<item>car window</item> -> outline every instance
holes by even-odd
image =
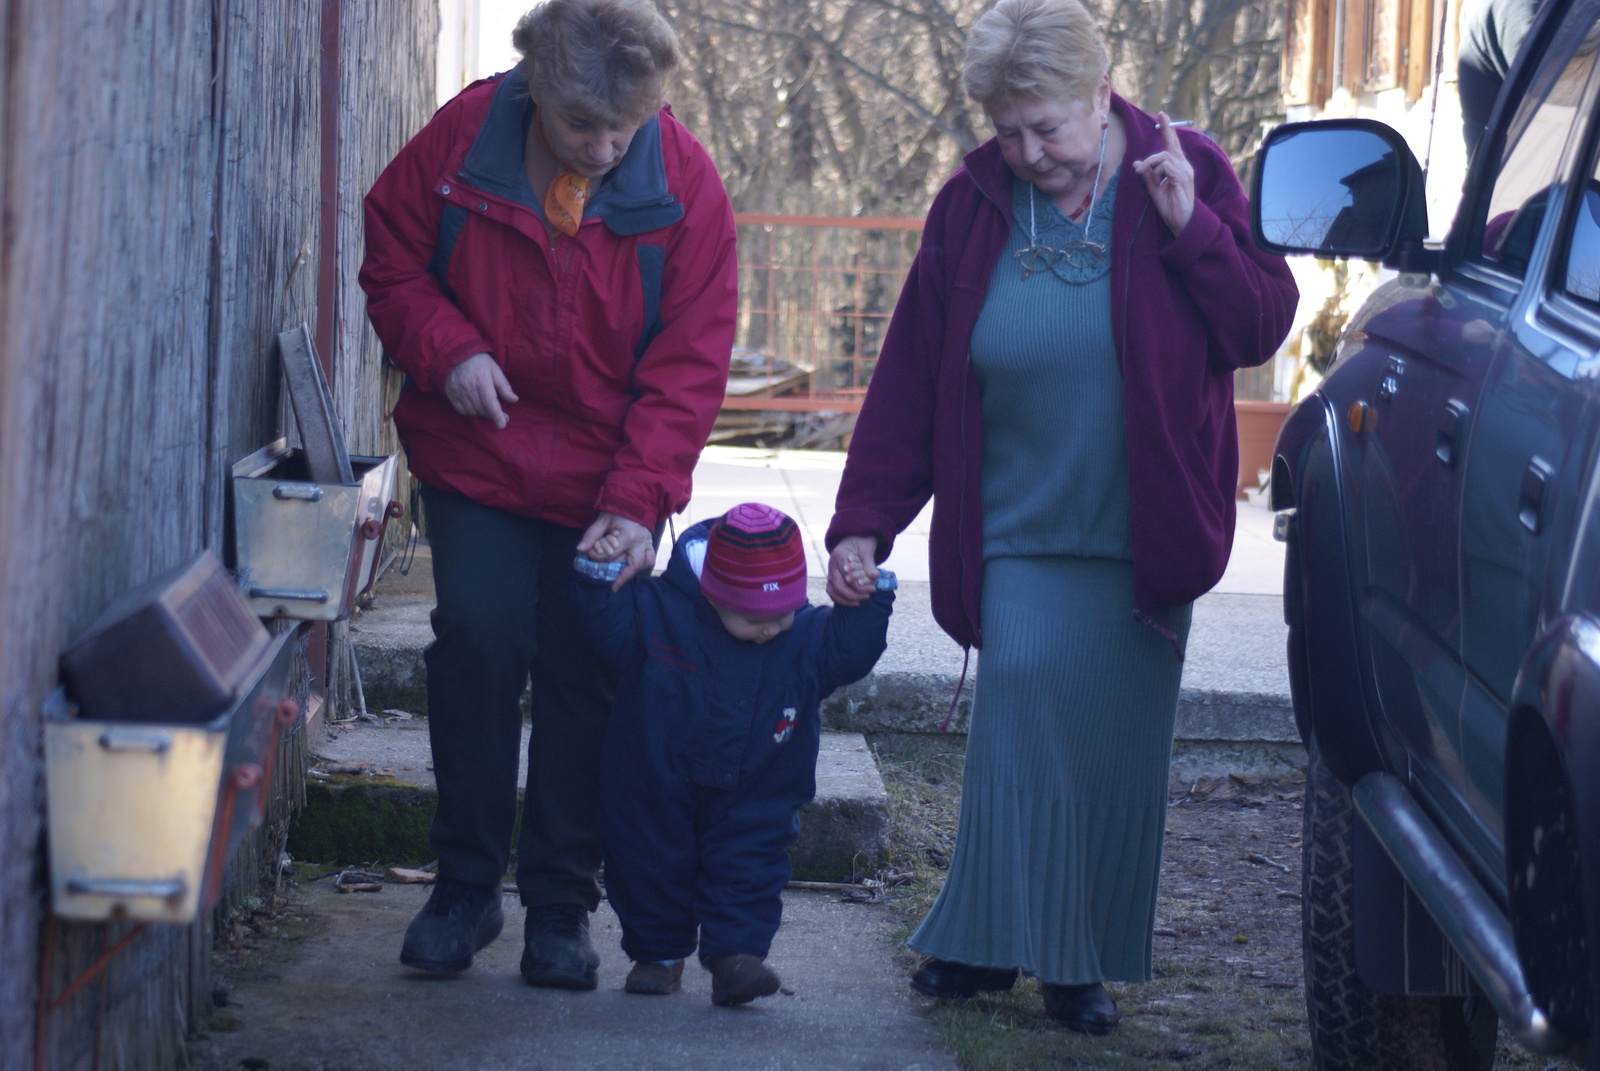
[[[1549,206],[1549,190],[1555,181],[1568,133],[1578,120],[1583,95],[1600,53],[1600,22],[1595,22],[1594,9],[1585,5],[1573,13],[1581,11],[1582,23],[1564,25],[1553,42],[1550,56],[1535,77],[1509,123],[1499,169],[1483,214],[1481,256],[1501,270],[1520,277],[1525,273],[1539,227]]]
[[[1575,214],[1565,274],[1565,291],[1570,295],[1594,305],[1600,305],[1600,173],[1590,180]]]

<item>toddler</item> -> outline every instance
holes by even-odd
[[[634,962],[624,987],[631,993],[668,994],[679,988],[685,958],[694,951],[712,975],[712,1002],[735,1006],[778,991],[779,978],[764,962],[781,917],[781,892],[790,877],[787,849],[799,835],[798,810],[814,797],[820,728],[819,703],[836,688],[866,676],[884,650],[896,581],[881,571],[876,592],[858,607],[817,608],[806,603],[806,560],[796,524],[768,505],[744,504],[684,532],[662,576],[637,578],[612,591],[621,563],[600,564],[581,554],[575,561],[577,603],[599,653],[622,671],[602,758],[601,819],[607,896],[622,923],[622,948]]]

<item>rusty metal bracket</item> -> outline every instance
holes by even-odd
[[[47,1071],[46,1055],[49,1022],[52,1016],[91,982],[98,978],[100,983],[95,1019],[95,1036],[92,1067],[97,1071],[100,1066],[102,1034],[106,1000],[106,971],[113,961],[130,947],[135,939],[148,928],[148,923],[137,924],[113,944],[106,948],[111,923],[94,923],[100,928],[102,950],[95,960],[53,998],[48,996],[50,968],[53,960],[56,926],[59,921],[53,912],[47,912],[44,922],[38,984],[39,995],[36,1016],[35,1053],[35,1071]]]

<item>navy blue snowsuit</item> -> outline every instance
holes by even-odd
[[[814,797],[820,727],[819,704],[832,690],[866,676],[884,650],[894,591],[879,590],[857,608],[801,606],[790,629],[761,645],[728,635],[701,588],[683,548],[706,537],[709,520],[684,532],[662,577],[635,579],[613,594],[605,581],[575,575],[576,599],[597,650],[623,674],[602,753],[601,822],[607,896],[622,922],[622,948],[632,960],[663,961],[685,958],[698,948],[702,962],[730,952],[766,956],[781,919],[781,891],[791,876],[787,850],[799,833],[798,809]]]

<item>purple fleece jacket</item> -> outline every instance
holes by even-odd
[[[1132,164],[1163,149],[1155,119],[1114,94],[1113,106],[1128,132],[1112,230],[1112,331],[1123,376],[1136,607],[1129,610],[1167,635],[1167,610],[1195,600],[1219,581],[1231,551],[1238,460],[1232,373],[1268,360],[1288,332],[1299,294],[1284,260],[1255,248],[1249,233],[1248,202],[1223,152],[1201,133],[1178,131],[1195,173],[1196,200],[1191,220],[1176,238],[1160,218]],[[827,538],[830,551],[846,535],[876,535],[879,561],[932,495],[934,502],[930,547],[933,612],[938,623],[962,646],[982,646],[980,627],[983,522],[981,505],[982,427],[979,388],[969,360],[969,340],[1012,225],[1011,174],[994,139],[973,150],[935,199],[883,345],[852,440]]]

